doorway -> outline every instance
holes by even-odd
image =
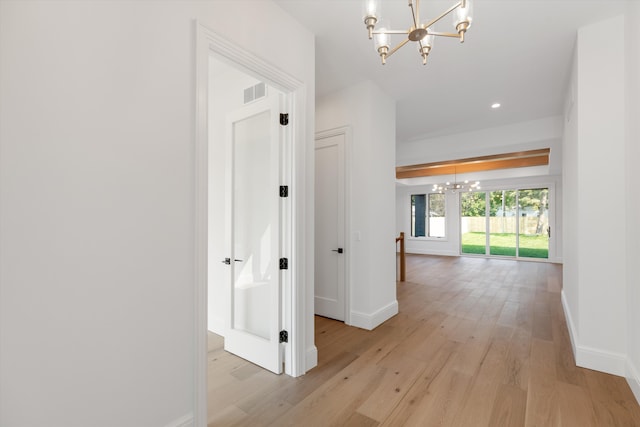
[[[279,185],[289,185],[288,207],[283,213],[283,223],[289,228],[291,239],[279,249],[289,257],[288,272],[290,280],[284,281],[281,291],[283,310],[283,327],[288,333],[288,342],[284,343],[284,373],[296,377],[302,375],[317,364],[317,350],[314,344],[312,298],[313,270],[313,251],[307,249],[312,242],[313,230],[307,213],[313,204],[307,195],[312,189],[307,171],[312,168],[312,152],[308,146],[312,143],[307,123],[313,123],[312,117],[307,117],[309,86],[283,71],[280,67],[271,64],[196,22],[195,128],[194,162],[196,171],[194,180],[195,204],[194,230],[196,243],[195,247],[194,284],[194,314],[195,336],[194,368],[195,425],[206,425],[207,413],[207,349],[208,327],[208,289],[210,266],[226,267],[221,261],[220,254],[215,254],[209,246],[210,204],[220,203],[209,196],[211,178],[225,172],[212,168],[209,159],[217,154],[214,147],[209,146],[212,128],[209,122],[210,110],[209,105],[211,76],[210,61],[211,55],[215,55],[251,76],[276,88],[286,95],[290,130],[284,143],[289,147],[288,154],[282,160],[288,181]]]

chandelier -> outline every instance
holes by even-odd
[[[381,58],[382,64],[386,64],[386,59],[410,41],[418,42],[418,52],[422,58],[423,65],[427,63],[427,58],[432,48],[435,36],[458,38],[463,44],[465,33],[471,24],[471,0],[462,0],[458,2],[437,17],[425,23],[420,23],[420,0],[408,0],[408,5],[411,9],[411,25],[408,30],[393,30],[386,28],[381,22],[381,28],[376,29],[376,24],[380,24],[379,9],[379,0],[365,0],[364,23],[368,31],[369,39],[375,38],[374,42],[375,48]],[[456,33],[437,32],[432,29],[433,25],[453,11],[453,23]],[[408,37],[392,48],[390,46],[390,36],[394,34],[402,34]]]
[[[449,181],[444,184],[434,184],[432,190],[434,192],[442,194],[446,192],[455,193],[468,191],[469,192],[481,189],[479,180],[470,184],[469,180],[465,180],[462,182],[457,182],[457,171],[454,171],[454,181],[452,182]]]

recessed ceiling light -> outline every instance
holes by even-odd
[[[499,103],[493,103],[491,106],[492,109],[496,109],[500,107],[502,105]]]

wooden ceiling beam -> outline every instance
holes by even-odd
[[[440,162],[406,166],[401,166],[396,168],[396,178],[398,179],[455,174],[503,169],[548,165],[550,149],[531,150],[527,151],[469,158]]]

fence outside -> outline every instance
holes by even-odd
[[[520,234],[535,235],[538,224],[538,217],[519,217],[511,216],[507,217],[489,217],[490,233],[516,233],[516,221],[519,221],[519,226]],[[486,232],[486,217],[461,217],[461,233],[464,234],[470,232]],[[548,223],[546,216],[544,216],[539,220],[542,226],[542,230],[540,234],[545,234]]]

